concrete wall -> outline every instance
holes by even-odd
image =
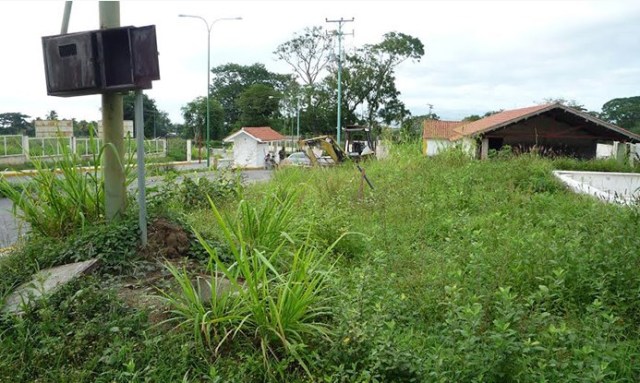
[[[35,120],[35,133],[37,138],[69,137],[73,136],[73,122],[70,120]]]
[[[240,167],[262,167],[264,164],[264,157],[266,153],[263,145],[259,148],[258,142],[243,132],[234,138],[233,153],[233,158],[235,166]]]
[[[476,147],[475,139],[466,137],[459,140],[452,142],[448,140],[444,139],[423,139],[423,154],[429,156],[433,156],[445,150],[450,148],[459,147],[470,155],[475,157]]]
[[[123,125],[124,137],[134,137],[134,125],[132,120],[123,120]],[[103,138],[104,138],[103,131],[102,121],[101,120],[97,122],[98,137]]]
[[[628,204],[632,203],[640,198],[640,174],[632,173],[587,172],[577,171],[554,171],[554,175],[566,184],[569,188],[578,193],[588,194],[607,202],[615,202],[624,204]]]
[[[429,156],[433,156],[437,154],[441,151],[453,146],[453,144],[451,141],[444,139],[426,139],[423,141],[424,145],[423,150],[423,154]]]

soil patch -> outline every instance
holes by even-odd
[[[164,218],[157,218],[148,225],[148,242],[146,248],[142,250],[144,258],[153,259],[174,259],[187,256],[190,246],[190,241],[189,234],[179,225]]]

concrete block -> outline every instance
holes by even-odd
[[[87,261],[64,265],[39,271],[33,276],[32,280],[20,286],[7,297],[2,312],[9,313],[22,314],[24,305],[28,305],[33,301],[45,296],[53,293],[61,286],[73,280],[78,277],[89,273],[93,271],[97,265],[97,259],[92,259]]]

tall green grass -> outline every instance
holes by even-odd
[[[331,313],[329,297],[325,293],[331,266],[324,263],[327,252],[318,251],[309,237],[304,238],[287,234],[287,229],[300,230],[289,223],[296,194],[292,193],[255,208],[245,201],[241,201],[235,218],[224,218],[210,199],[211,208],[231,254],[231,263],[224,262],[216,249],[197,232],[198,239],[210,257],[209,270],[210,276],[204,288],[209,288],[204,302],[202,288],[187,271],[168,265],[170,271],[179,283],[179,293],[165,293],[181,326],[191,328],[196,340],[217,357],[226,343],[237,342],[257,346],[268,375],[282,378],[292,362],[310,375],[309,363],[313,361],[308,350],[311,344],[322,338],[329,340],[330,330],[325,320]],[[221,280],[226,287],[220,288]]]
[[[69,148],[60,144],[62,156],[51,163],[47,163],[37,160],[32,161],[36,171],[29,182],[19,186],[14,185],[4,178],[0,179],[0,193],[12,201],[14,214],[29,223],[32,231],[47,237],[63,237],[78,229],[82,229],[87,223],[100,221],[104,215],[104,184],[101,179],[100,160],[105,149],[111,150],[109,145],[94,151],[91,170],[81,169],[82,160],[79,156],[71,152]],[[130,167],[123,163],[127,177],[127,183],[132,182]]]

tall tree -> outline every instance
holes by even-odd
[[[250,86],[244,91],[240,95],[237,101],[237,104],[241,111],[239,126],[261,126],[272,125],[279,116],[279,104],[280,96],[274,89],[267,85],[261,84],[255,84]]]
[[[58,120],[59,117],[58,114],[55,110],[50,110],[45,117],[45,119],[50,120]]]
[[[240,119],[241,111],[238,106],[237,101],[241,94],[250,86],[256,84],[263,84],[269,86],[278,92],[282,92],[292,80],[292,76],[274,73],[267,70],[263,64],[258,63],[248,66],[231,63],[212,68],[212,72],[214,76],[210,89],[212,97],[218,100],[224,110],[224,130],[229,131],[236,123]]]
[[[147,138],[164,136],[170,130],[172,125],[167,113],[158,109],[154,99],[143,93],[143,107],[144,133]],[[131,120],[135,121],[135,92],[128,92],[123,98],[123,106],[124,112],[123,116],[125,120]]]
[[[4,134],[26,134],[32,129],[32,124],[25,120],[30,116],[21,113],[15,112],[11,112],[9,113],[0,113],[0,131]]]
[[[370,126],[375,126],[378,118],[387,123],[396,122],[401,123],[408,112],[398,97],[400,93],[395,86],[395,68],[407,60],[419,61],[424,54],[424,46],[419,39],[399,32],[391,32],[385,34],[382,42],[360,48],[353,54],[346,55],[344,74],[344,97],[348,115],[354,115],[358,107],[363,104],[366,109],[365,123]]]
[[[278,59],[283,61],[290,65],[304,85],[313,86],[322,72],[327,66],[331,59],[334,39],[333,35],[327,34],[321,26],[306,27],[301,34],[295,33],[292,39],[278,46],[274,53]]]
[[[181,108],[182,114],[184,119],[183,130],[181,134],[184,138],[193,139],[199,144],[203,142],[206,137],[206,97],[198,97]],[[224,113],[222,107],[218,101],[214,99],[210,99],[210,139],[215,140],[221,140],[225,135],[223,128]]]
[[[601,118],[612,123],[624,128],[640,134],[640,96],[633,96],[635,97],[617,98],[610,100],[603,105],[602,109]]]
[[[538,104],[546,104],[557,103],[577,110],[583,112],[587,112],[587,110],[584,106],[584,105],[573,99],[568,99],[561,97],[552,98],[554,97],[548,97],[542,100],[542,102],[538,102]]]

